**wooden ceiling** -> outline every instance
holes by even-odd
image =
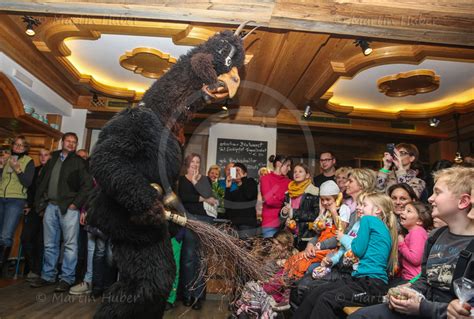
[[[472,0],[437,1],[389,0],[242,0],[238,1],[220,0],[181,0],[177,1],[155,0],[71,0],[64,1],[52,0],[41,1],[31,0],[20,0],[14,1],[4,0],[0,5],[0,10],[42,13],[115,17],[119,19],[146,19],[229,24],[241,22],[249,19],[255,20],[257,24],[274,29],[296,30],[345,35],[413,41],[458,45],[474,46]]]
[[[0,17],[0,50],[6,53],[76,107],[104,112],[115,111],[106,109],[98,110],[90,106],[92,90],[102,95],[134,101],[139,100],[141,94],[135,91],[106,85],[90,76],[78,73],[67,59],[70,52],[63,41],[68,38],[98,39],[102,34],[143,35],[172,37],[175,43],[196,45],[217,31],[232,28],[241,21],[251,18],[261,27],[245,41],[246,53],[252,58],[242,71],[242,86],[232,104],[241,107],[228,117],[223,118],[202,113],[196,119],[226,121],[274,126],[285,129],[301,129],[302,124],[314,129],[339,129],[370,132],[374,131],[417,136],[426,136],[437,139],[453,137],[454,128],[448,125],[454,111],[471,116],[474,111],[474,102],[449,105],[430,110],[389,113],[382,109],[367,111],[328,103],[328,91],[340,77],[350,77],[367,68],[390,63],[402,63],[417,64],[427,58],[474,61],[473,12],[469,1],[457,0],[434,5],[410,0],[388,1],[357,0],[331,1],[246,1],[232,3],[226,0],[216,1],[147,1],[145,6],[142,1],[84,1],[2,1],[0,9],[6,10]],[[301,122],[301,112],[308,103],[320,117],[350,119],[350,123],[345,125],[337,122]],[[30,12],[42,22],[34,38],[26,37],[21,19],[23,12]],[[364,56],[353,41],[359,37],[371,39],[372,55]],[[428,125],[426,119],[432,116],[440,116],[446,119],[438,130],[434,131]],[[408,121],[416,124],[416,129],[393,128],[390,121]]]

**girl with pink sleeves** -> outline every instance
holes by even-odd
[[[409,280],[418,275],[421,271],[421,265],[425,244],[428,237],[428,231],[432,226],[431,210],[429,206],[420,202],[407,203],[400,215],[400,225],[409,232],[406,236],[399,235],[398,244],[399,258],[401,269],[401,276],[403,280]]]

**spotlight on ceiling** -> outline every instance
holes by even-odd
[[[374,49],[370,48],[369,41],[362,39],[356,39],[354,43],[356,47],[359,45],[364,55],[367,56],[371,54],[373,50]]]
[[[429,125],[432,127],[438,127],[439,123],[440,125],[440,120],[438,118],[434,117],[430,119],[429,120]]]
[[[33,36],[37,33],[34,31],[34,27],[38,26],[42,23],[38,20],[31,16],[23,16],[23,21],[26,25],[26,28],[25,33],[29,36]]]
[[[309,105],[308,104],[305,108],[303,115],[304,118],[307,119],[312,115],[311,106]]]

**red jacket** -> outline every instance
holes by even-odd
[[[287,176],[277,175],[272,172],[267,175],[261,177],[261,184],[260,189],[264,202],[263,201],[262,220],[262,227],[267,227],[272,228],[279,227],[280,224],[279,219],[279,213],[282,207],[283,202],[285,197],[285,193],[288,189],[288,185],[291,180]]]

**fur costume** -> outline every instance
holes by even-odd
[[[228,31],[218,33],[180,58],[168,72],[155,82],[145,94],[138,107],[127,109],[119,113],[103,127],[91,157],[91,171],[98,184],[93,196],[89,222],[98,227],[112,239],[114,259],[120,272],[120,278],[104,296],[95,318],[161,318],[175,277],[175,266],[168,227],[163,214],[164,209],[163,198],[150,184],[157,183],[167,190],[174,189],[182,164],[183,124],[203,105],[228,96],[228,86],[217,78],[227,74],[236,83],[240,81],[235,75],[238,68],[243,66],[244,58],[243,40],[239,35],[243,25],[235,33]]]

